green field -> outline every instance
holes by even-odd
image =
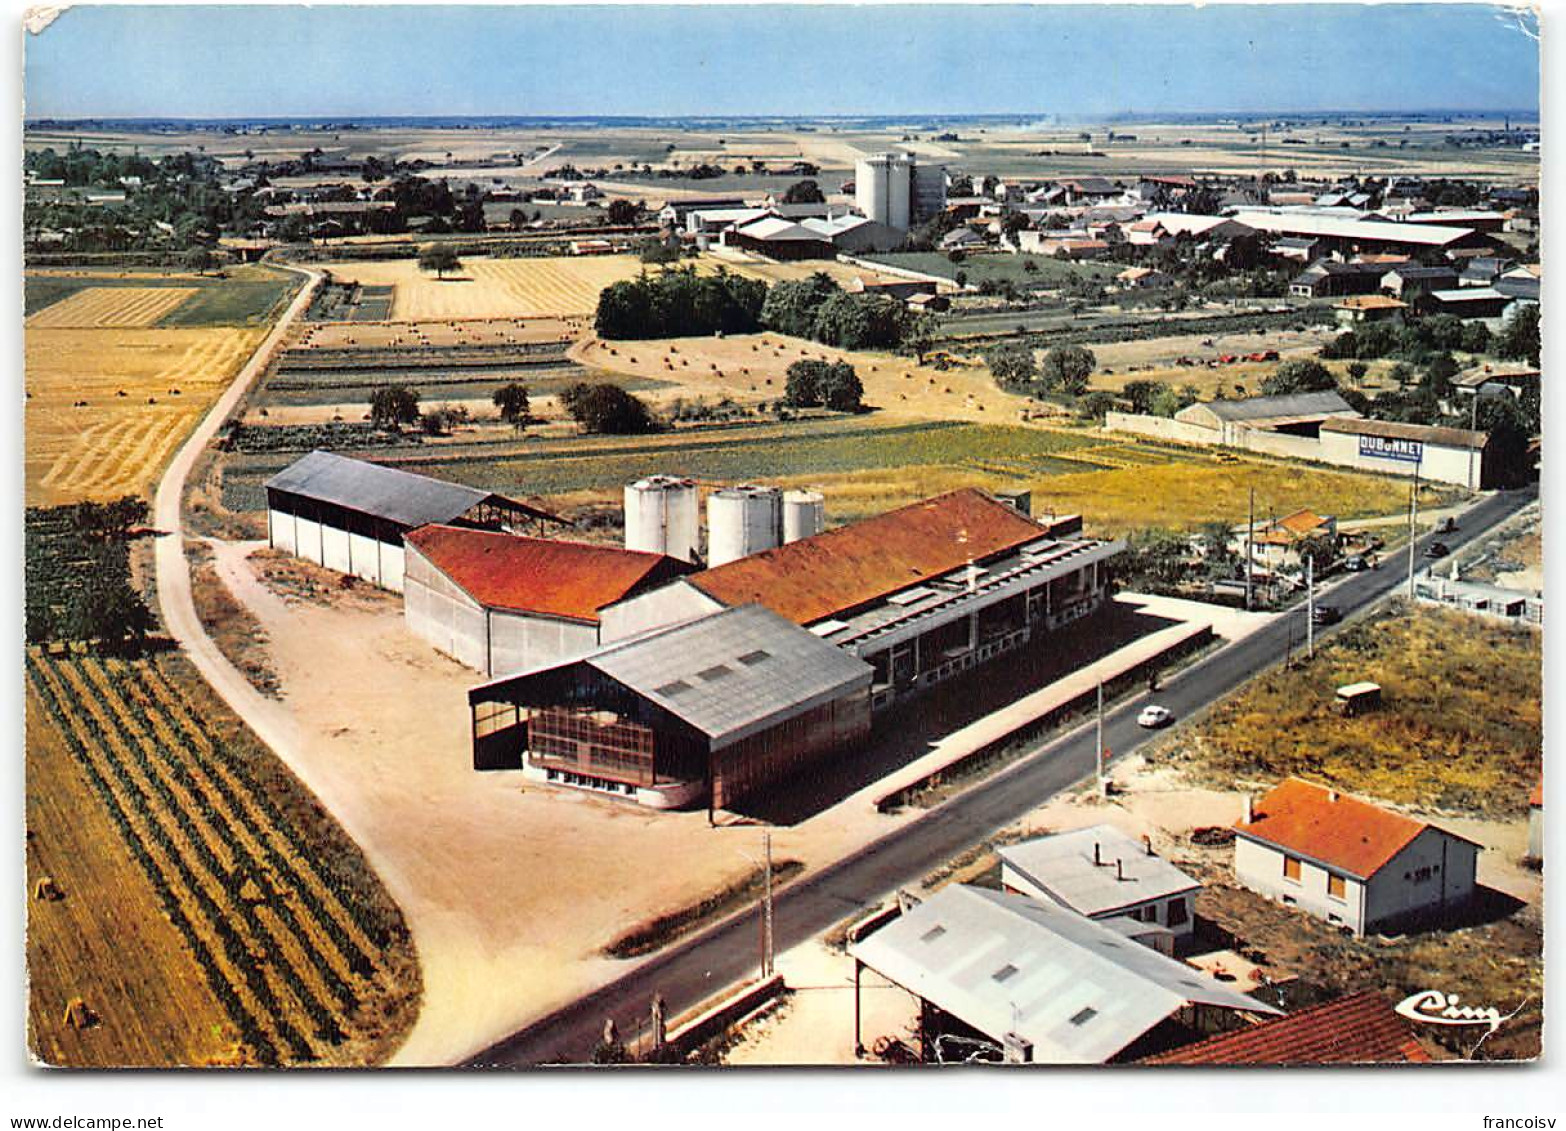
[[[589,378],[586,369],[567,365],[547,368],[419,370],[397,369],[354,373],[351,378],[344,374],[317,373],[316,379],[298,372],[271,377],[254,402],[259,406],[306,406],[363,402],[367,406],[373,389],[403,384],[419,391],[425,407],[453,400],[489,399],[498,387],[514,382],[526,386],[532,399],[558,394],[568,387]],[[616,374],[615,383],[632,392],[668,387],[669,383],[642,377]]]
[[[87,288],[123,287],[144,288],[173,287],[193,289],[197,292],[155,324],[160,327],[196,328],[218,326],[253,326],[271,323],[282,304],[294,293],[300,281],[296,276],[267,267],[247,265],[230,270],[226,276],[156,275],[121,275],[111,274],[70,276],[24,275],[24,316],[32,315]]]

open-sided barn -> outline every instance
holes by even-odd
[[[308,454],[266,481],[269,544],[274,548],[400,593],[404,574],[404,536],[413,529],[431,523],[457,524],[488,529],[539,530],[546,525],[569,525],[562,519],[523,503],[489,492],[318,450]]]

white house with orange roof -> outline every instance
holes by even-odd
[[[1235,874],[1242,886],[1362,935],[1440,919],[1474,898],[1478,844],[1439,827],[1298,778],[1288,778],[1254,804],[1247,795],[1247,813],[1235,826]]]

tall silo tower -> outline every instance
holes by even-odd
[[[710,494],[708,500],[708,566],[717,566],[777,547],[782,540],[782,493],[777,487],[744,485],[720,489]]]

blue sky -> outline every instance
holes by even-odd
[[[1537,109],[1539,45],[1498,8],[1476,5],[1349,5],[1179,7],[862,6],[754,7],[76,7],[26,44],[27,117],[458,115],[780,115],[972,113],[1080,114],[1333,109]]]

